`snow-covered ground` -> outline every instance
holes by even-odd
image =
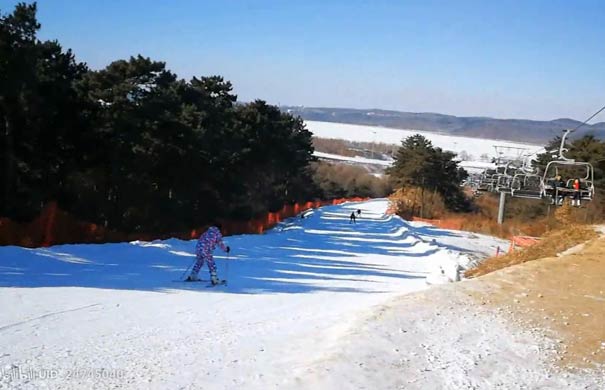
[[[388,167],[393,164],[394,160],[391,159],[387,160],[382,160],[366,158],[359,156],[355,156],[353,157],[321,152],[315,151],[314,156],[324,160],[348,162],[349,163],[364,165],[374,165],[384,167]],[[459,166],[470,172],[481,172],[487,169],[496,169],[496,163],[477,161],[460,161]]]
[[[489,162],[477,161],[460,161],[459,166],[463,168],[470,173],[480,173],[488,169],[496,169],[497,164]]]
[[[602,390],[605,386],[605,378],[600,372],[581,370],[563,371],[554,366],[561,341],[548,338],[543,329],[529,327],[514,319],[511,310],[483,305],[469,297],[479,279],[466,283],[443,286],[418,293],[399,297],[376,309],[372,314],[350,325],[348,334],[342,336],[342,341],[325,353],[322,357],[306,367],[298,382],[299,387],[307,389],[402,389],[408,390],[547,389],[569,389]]]
[[[321,159],[341,161],[344,161],[358,164],[371,165],[377,165],[387,167],[393,164],[393,160],[383,160],[367,158],[359,156],[355,156],[353,157],[315,151],[313,155]]]
[[[326,207],[306,213],[307,217],[291,219],[263,235],[230,236],[225,240],[233,248],[231,258],[217,256],[220,277],[229,278],[229,286],[208,288],[205,283],[174,282],[191,263],[194,241],[171,240],[97,245],[65,245],[42,249],[0,247],[0,371],[0,388],[123,388],[174,389],[362,388],[391,389],[393,383],[412,383],[414,372],[428,388],[493,388],[470,385],[503,382],[505,389],[540,383],[535,370],[523,377],[523,370],[540,368],[540,355],[531,355],[536,360],[526,367],[526,352],[536,340],[525,338],[515,342],[500,324],[492,326],[473,314],[472,307],[459,308],[455,302],[433,302],[448,307],[451,317],[429,318],[435,311],[430,301],[408,307],[405,319],[382,322],[380,318],[385,306],[407,293],[428,289],[427,275],[433,280],[452,278],[456,265],[467,265],[474,257],[490,255],[507,242],[487,236],[443,230],[385,215],[387,203],[384,199]],[[393,365],[382,367],[396,348],[403,372]],[[442,374],[442,366],[455,370],[455,380],[448,382]],[[357,224],[349,224],[349,213],[360,208],[362,212]],[[488,369],[500,382],[480,381]],[[361,332],[361,325],[381,328],[371,335]],[[442,341],[448,337],[460,341],[454,350]],[[494,364],[495,357],[483,361],[495,351],[506,353]],[[353,373],[345,368],[352,363],[364,370]],[[396,345],[415,346],[411,353]],[[419,348],[424,348],[426,356],[418,357]],[[472,370],[476,361],[482,370]],[[506,379],[515,379],[507,388]],[[501,340],[492,347],[491,340]]]
[[[471,160],[479,160],[485,153],[489,158],[498,157],[493,145],[527,149],[526,153],[532,155],[543,152],[543,147],[539,145],[473,137],[461,137],[431,132],[380,127],[328,122],[304,121],[307,127],[316,137],[342,139],[351,141],[368,142],[376,142],[399,145],[404,138],[417,134],[421,134],[431,141],[433,145],[459,154],[465,152]],[[511,152],[511,156],[516,156],[517,151]]]

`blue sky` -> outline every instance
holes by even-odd
[[[102,68],[113,60],[139,54],[163,61],[180,77],[219,74],[232,81],[240,100],[264,99],[274,104],[392,109],[417,112],[437,112],[457,115],[508,118],[550,119],[565,117],[583,120],[605,103],[605,1],[530,0],[526,1],[328,1],[276,1],[112,0],[40,0],[38,4],[42,39],[59,39],[65,48],[72,48],[79,59],[94,69]],[[0,8],[4,14],[11,10],[16,1],[0,0]],[[602,116],[593,121],[605,121]]]

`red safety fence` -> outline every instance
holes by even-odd
[[[42,210],[39,216],[30,222],[24,223],[14,222],[7,218],[0,218],[0,245],[16,245],[26,247],[44,247],[62,243],[78,243],[111,242],[118,241],[126,235],[106,229],[100,225],[79,221],[71,215],[59,209],[55,202],[49,202]]]
[[[0,218],[0,245],[16,245],[26,247],[45,247],[58,244],[73,243],[98,243],[140,240],[150,241],[156,239],[163,239],[171,237],[189,239],[198,237],[208,226],[204,226],[187,232],[180,232],[165,234],[134,233],[129,234],[112,231],[99,225],[80,221],[58,208],[56,202],[50,202],[43,209],[38,217],[29,223],[18,223],[6,218]],[[350,201],[364,201],[369,199],[356,197],[307,202],[285,205],[282,209],[275,212],[269,212],[258,218],[246,221],[222,220],[224,235],[244,234],[249,233],[260,234],[287,218],[293,217],[306,210],[327,205],[335,205]]]
[[[416,217],[412,217],[412,221],[416,222],[420,222],[427,223],[442,229],[458,230],[462,230],[462,221],[453,219],[448,219],[444,220],[438,219],[429,219]]]
[[[221,220],[225,235],[243,234],[250,233],[260,234],[286,219],[297,215],[304,211],[315,208],[328,205],[336,205],[351,201],[355,202],[368,200],[370,198],[363,198],[356,197],[352,198],[343,198],[328,200],[321,200],[302,203],[297,203],[290,205],[285,205],[282,209],[275,212],[269,212],[258,218],[247,221],[243,221]],[[200,227],[202,228],[192,230],[190,236],[192,238],[197,237],[208,227]]]
[[[413,216],[415,217],[412,217],[412,221],[417,222],[422,222],[431,224],[435,226],[438,226],[441,222],[441,220],[439,219],[429,219],[417,217]]]
[[[508,252],[513,252],[517,247],[520,248],[525,248],[535,244],[536,243],[541,239],[537,237],[525,236],[513,236],[512,238],[511,236],[511,241]]]

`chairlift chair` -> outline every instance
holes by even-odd
[[[592,201],[594,198],[594,168],[589,162],[579,162],[567,159],[565,160],[555,160],[548,163],[542,179],[542,191],[545,196],[551,198],[559,196],[572,196],[577,191],[572,188],[573,180],[577,177],[580,181],[580,199],[586,201]],[[564,187],[555,185],[555,178],[559,175],[559,171],[563,169],[573,169],[574,167],[579,171],[583,172],[572,178],[567,179]]]
[[[518,173],[514,175],[511,186],[511,196],[519,198],[534,199],[541,199],[544,195],[542,184],[542,177],[536,173]]]
[[[509,192],[511,191],[513,176],[507,175],[500,175],[497,180],[497,182],[495,188],[495,192]]]
[[[542,185],[544,194],[552,199],[560,197],[572,196],[577,192],[571,185],[576,177],[580,180],[580,200],[592,201],[594,197],[594,168],[589,162],[581,162],[565,157],[564,152],[568,151],[565,147],[565,141],[568,136],[574,130],[565,130],[561,140],[558,159],[552,161],[547,164],[542,181]],[[565,186],[556,186],[555,179],[559,174],[559,169],[571,169],[574,171],[574,178],[568,178]],[[586,172],[576,174],[576,170]]]
[[[484,170],[480,177],[478,181],[477,187],[477,191],[482,192],[489,192],[493,186],[494,182],[494,176],[498,172],[494,169],[487,169],[485,170]]]
[[[531,166],[531,154],[526,154],[523,164],[515,174],[512,181],[511,188],[511,196],[513,197],[531,199],[542,199],[543,195],[542,178],[537,169]]]
[[[491,192],[498,192],[499,181],[501,176],[505,175],[506,171],[506,166],[496,166],[496,169],[488,169],[485,176],[484,180],[484,184],[486,188],[486,191]]]
[[[495,187],[495,192],[510,192],[512,188],[512,184],[514,176],[519,169],[516,165],[518,161],[510,161],[503,167],[496,168],[503,172],[498,174]],[[504,168],[502,169],[498,168]]]

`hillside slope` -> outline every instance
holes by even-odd
[[[305,120],[379,126],[401,129],[407,129],[440,132],[451,135],[485,138],[544,144],[556,136],[562,134],[562,130],[577,127],[582,122],[565,118],[548,121],[542,121],[519,119],[500,119],[484,117],[462,117],[433,113],[415,113],[386,110],[308,107],[287,106],[283,108],[295,115],[299,115]],[[575,133],[573,138],[582,136],[586,134],[593,134],[599,138],[605,138],[605,121],[590,125],[585,125]]]

